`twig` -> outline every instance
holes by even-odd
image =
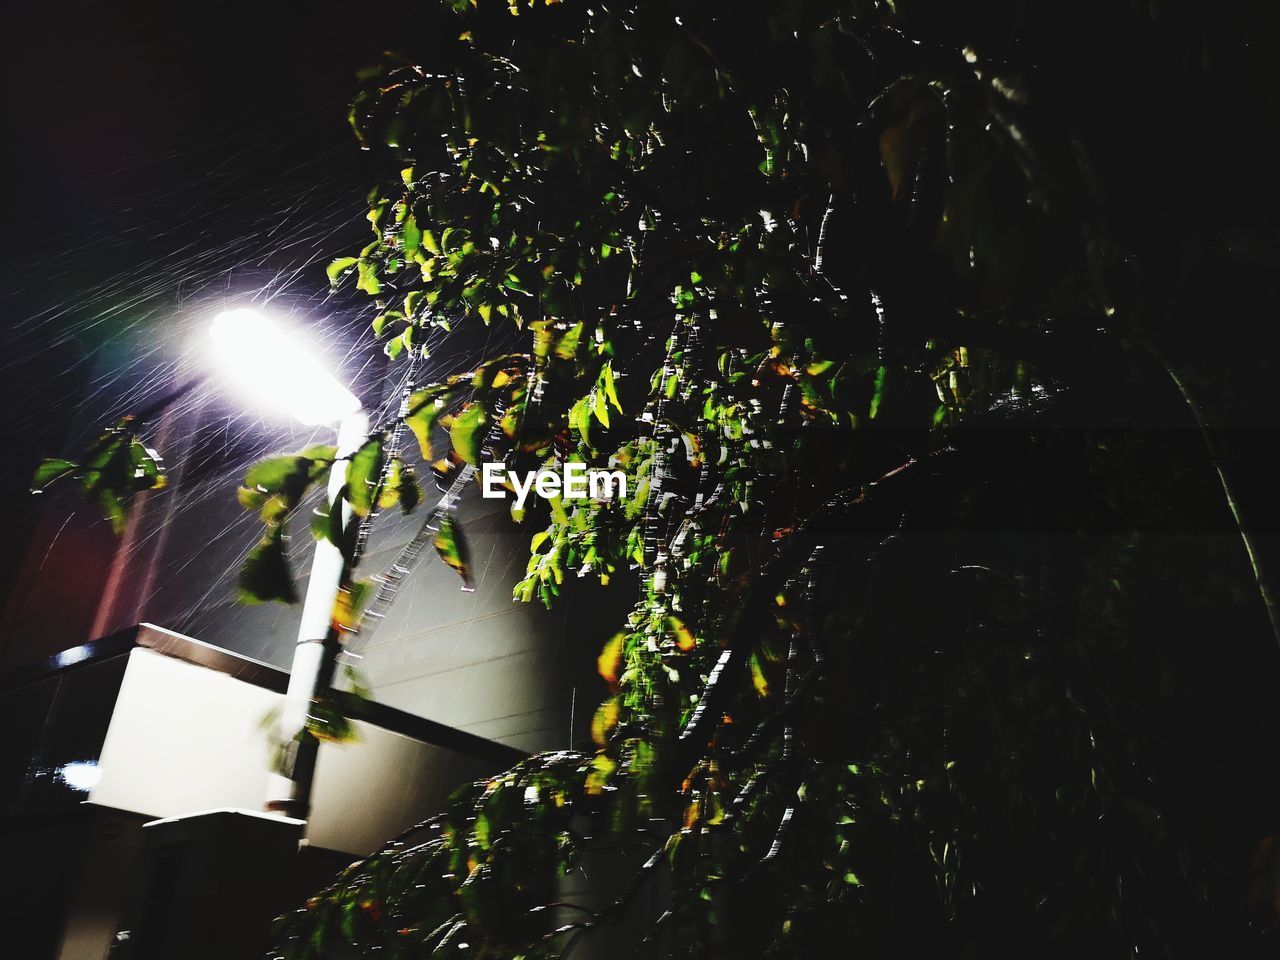
[[[798,526],[786,547],[774,557],[749,595],[730,634],[726,648],[713,669],[693,714],[678,738],[690,761],[703,750],[710,739],[712,725],[719,722],[722,706],[729,696],[723,681],[726,672],[736,672],[750,651],[749,635],[754,633],[762,622],[768,622],[764,605],[776,594],[800,555],[810,553],[832,534],[831,521],[851,507],[867,503],[880,485],[903,475],[919,462],[913,459],[888,472],[865,487],[843,491],[830,499]],[[690,764],[680,763],[676,768],[685,769]],[[900,516],[896,527],[902,526]],[[877,550],[888,540],[877,545]]]
[[[1160,364],[1175,386],[1194,420],[1222,490],[1226,503],[1244,547],[1255,583],[1266,612],[1273,636],[1280,649],[1280,612],[1263,571],[1260,551],[1246,522],[1223,460],[1213,439],[1211,431],[1198,402],[1192,394],[1182,376],[1152,347],[1148,345],[1149,350]]]
[[[638,870],[622,893],[606,906],[583,920],[570,922],[550,931],[542,937],[539,943],[548,942],[563,934],[572,932],[579,935],[598,926],[602,923],[611,920],[627,906],[649,876],[662,861],[665,850],[665,842],[658,845],[652,854]],[[573,942],[564,949],[562,955],[567,954]]]

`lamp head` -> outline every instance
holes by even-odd
[[[324,368],[302,343],[290,338],[284,330],[268,317],[253,309],[239,308],[220,313],[213,321],[211,332],[218,358],[226,375],[243,389],[267,404],[285,410],[306,425],[313,426],[338,422],[362,409],[359,400]]]

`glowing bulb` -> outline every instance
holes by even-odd
[[[330,374],[301,344],[292,339],[269,318],[254,310],[242,308],[222,313],[214,320],[211,330],[220,361],[231,379],[266,403],[285,410],[303,423],[312,426],[337,422],[361,409],[360,401]]]

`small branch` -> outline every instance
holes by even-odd
[[[593,913],[590,909],[577,904],[560,901],[554,901],[531,908],[527,913],[534,914],[551,909],[562,909],[573,910],[589,914]]]
[[[1266,612],[1274,639],[1280,649],[1280,611],[1263,572],[1260,550],[1246,522],[1223,460],[1212,437],[1211,429],[1204,416],[1200,406],[1182,376],[1153,347],[1147,346],[1174,384],[1195,422],[1213,468],[1218,478],[1226,503],[1244,547],[1258,592]]]
[[[660,931],[674,916],[674,911],[671,909],[667,909],[651,924],[649,932],[637,943],[636,948],[633,955],[638,954],[645,948],[653,945],[657,935]]]
[[[811,647],[814,658],[813,664],[795,681],[794,665],[789,662],[788,685],[795,684],[780,708],[761,722],[741,746],[727,755],[722,762],[726,769],[739,768],[751,759],[768,740],[776,728],[808,702],[806,695],[814,683],[821,677],[826,661],[816,645]],[[896,530],[878,541],[865,557],[866,562],[873,565],[885,548],[899,536],[904,521],[900,515]],[[732,647],[723,653],[708,681],[708,689],[713,684],[719,684],[730,659]],[[813,546],[807,566],[814,564],[824,546],[820,542]],[[886,474],[876,484],[895,476],[916,462],[911,461]],[[867,615],[865,602],[851,632],[855,635]],[[863,595],[869,595],[874,581],[871,576],[863,579]],[[803,524],[802,528],[813,526],[818,516],[828,510],[825,506]],[[773,596],[777,589],[771,588],[761,591],[767,596]],[[865,494],[859,494],[854,502],[861,502]],[[699,718],[696,710],[690,726]],[[739,622],[739,627],[748,618],[744,617]]]
[[[828,231],[831,218],[833,214],[836,195],[833,191],[829,196],[828,202],[821,221],[814,256],[813,269],[816,274],[828,283],[837,294],[843,298],[843,294],[839,287],[827,277],[824,271],[824,263],[825,245],[828,238]]]
[[[739,882],[746,883],[759,872],[770,867],[781,851],[799,802],[791,802],[784,811],[769,850],[766,854],[751,867],[741,878]]]
[[[545,934],[538,942],[540,944],[549,942],[566,933],[574,933],[574,937],[562,952],[562,956],[567,954],[580,935],[610,920],[627,907],[649,876],[663,860],[665,841],[658,845],[652,854],[634,875],[625,890],[610,903],[599,911],[592,913],[586,908],[574,907],[590,914],[586,919],[565,924]]]

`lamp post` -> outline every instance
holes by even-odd
[[[219,314],[210,331],[228,377],[264,402],[289,412],[305,425],[337,424],[337,453],[328,479],[327,498],[329,509],[342,509],[344,526],[351,521],[350,504],[339,504],[339,495],[345,483],[349,458],[366,439],[370,422],[358,399],[298,343],[265,315],[250,309],[238,309]],[[303,735],[313,699],[330,689],[340,645],[332,616],[336,599],[350,574],[341,550],[326,538],[316,541],[278,733],[287,748],[282,771],[270,773],[265,808],[300,820],[307,817],[318,748],[316,738]]]

